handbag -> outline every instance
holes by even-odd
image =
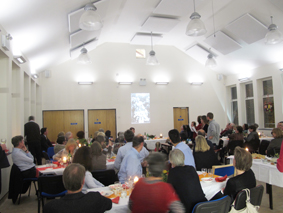
[[[231,213],[258,213],[259,206],[253,206],[255,205],[251,204],[250,199],[250,190],[248,189],[243,189],[246,193],[246,207],[242,209],[238,210],[235,209],[235,201],[237,200],[234,200],[233,205],[232,203],[231,210],[228,212]]]

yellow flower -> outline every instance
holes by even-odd
[[[166,174],[168,172],[165,170],[163,170],[163,173]]]

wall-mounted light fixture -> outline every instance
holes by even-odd
[[[203,82],[190,82],[191,85],[199,85],[199,86],[203,84]]]
[[[32,77],[32,78],[37,79],[39,76],[37,74],[33,74]]]
[[[246,77],[244,78],[237,79],[241,82],[245,82],[250,80],[250,78]]]
[[[169,82],[155,82],[156,85],[165,85],[169,84]]]
[[[118,82],[118,84],[123,85],[130,85],[134,82]]]
[[[282,68],[278,70],[282,71],[280,72],[283,72],[283,68]]]
[[[25,58],[22,56],[17,56],[13,58],[19,63],[22,64],[26,62]]]
[[[92,82],[78,82],[79,85],[92,85],[94,83]]]

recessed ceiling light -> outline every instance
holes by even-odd
[[[78,82],[79,85],[92,85],[94,83],[92,82]]]
[[[26,61],[23,56],[16,56],[18,57],[14,57],[17,61],[18,63],[22,64],[26,62]]]
[[[118,84],[123,85],[131,85],[133,83],[131,82],[118,82]]]
[[[237,79],[241,82],[249,81],[251,79],[247,77],[243,78]]]
[[[190,82],[191,85],[202,85],[204,83],[202,82]]]
[[[32,78],[37,79],[39,76],[37,74],[33,74],[32,77]]]
[[[154,84],[161,85],[166,85],[170,83],[168,82],[157,82]]]

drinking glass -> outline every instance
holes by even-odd
[[[46,167],[49,168],[50,166],[50,160],[45,160]]]
[[[207,170],[208,174],[208,177],[213,177],[212,170],[213,169],[209,169]]]
[[[207,173],[207,168],[203,168],[201,169],[203,177],[205,177]]]

